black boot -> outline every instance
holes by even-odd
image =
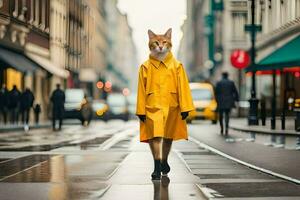
[[[170,171],[170,167],[167,161],[168,160],[162,160],[161,165],[161,170],[162,174],[166,176]]]
[[[160,180],[161,176],[161,167],[160,160],[154,160],[154,170],[152,174],[151,173],[152,180]]]

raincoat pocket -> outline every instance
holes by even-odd
[[[170,93],[170,97],[169,101],[170,99],[169,103],[170,107],[177,107],[179,105],[178,102],[179,101],[178,97],[178,93],[175,91],[171,91]]]
[[[156,96],[154,92],[148,92],[146,95],[146,107],[149,108],[154,108],[156,104]]]

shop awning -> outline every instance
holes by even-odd
[[[63,69],[58,66],[57,66],[53,63],[47,59],[42,57],[35,54],[30,53],[26,53],[27,56],[31,59],[37,63],[43,68],[50,73],[60,77],[63,78],[67,78],[69,76],[69,72],[67,70]]]
[[[35,63],[29,59],[25,56],[19,53],[14,52],[7,49],[1,48],[0,49],[0,60],[9,66],[6,67],[10,67],[15,68],[15,69],[24,73],[29,72],[33,72],[40,67]]]
[[[287,43],[264,58],[260,61],[258,62],[256,66],[251,66],[246,69],[246,71],[258,71],[273,70],[287,68],[291,67],[300,66],[300,35],[298,35],[298,36]]]

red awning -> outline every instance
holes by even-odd
[[[285,68],[283,69],[283,73],[290,73],[294,74],[297,78],[300,77],[300,67],[293,67],[291,68]],[[261,75],[269,75],[273,74],[273,70],[267,70],[265,71],[258,71],[257,70],[256,75],[260,76]],[[280,75],[281,74],[281,70],[275,70],[276,74],[276,75]],[[248,72],[247,71],[246,76],[252,76],[252,72]]]

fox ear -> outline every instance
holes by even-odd
[[[171,39],[172,32],[172,28],[171,29],[170,27],[164,35],[169,38]]]
[[[156,36],[156,34],[149,29],[148,32],[149,39],[150,39]]]

